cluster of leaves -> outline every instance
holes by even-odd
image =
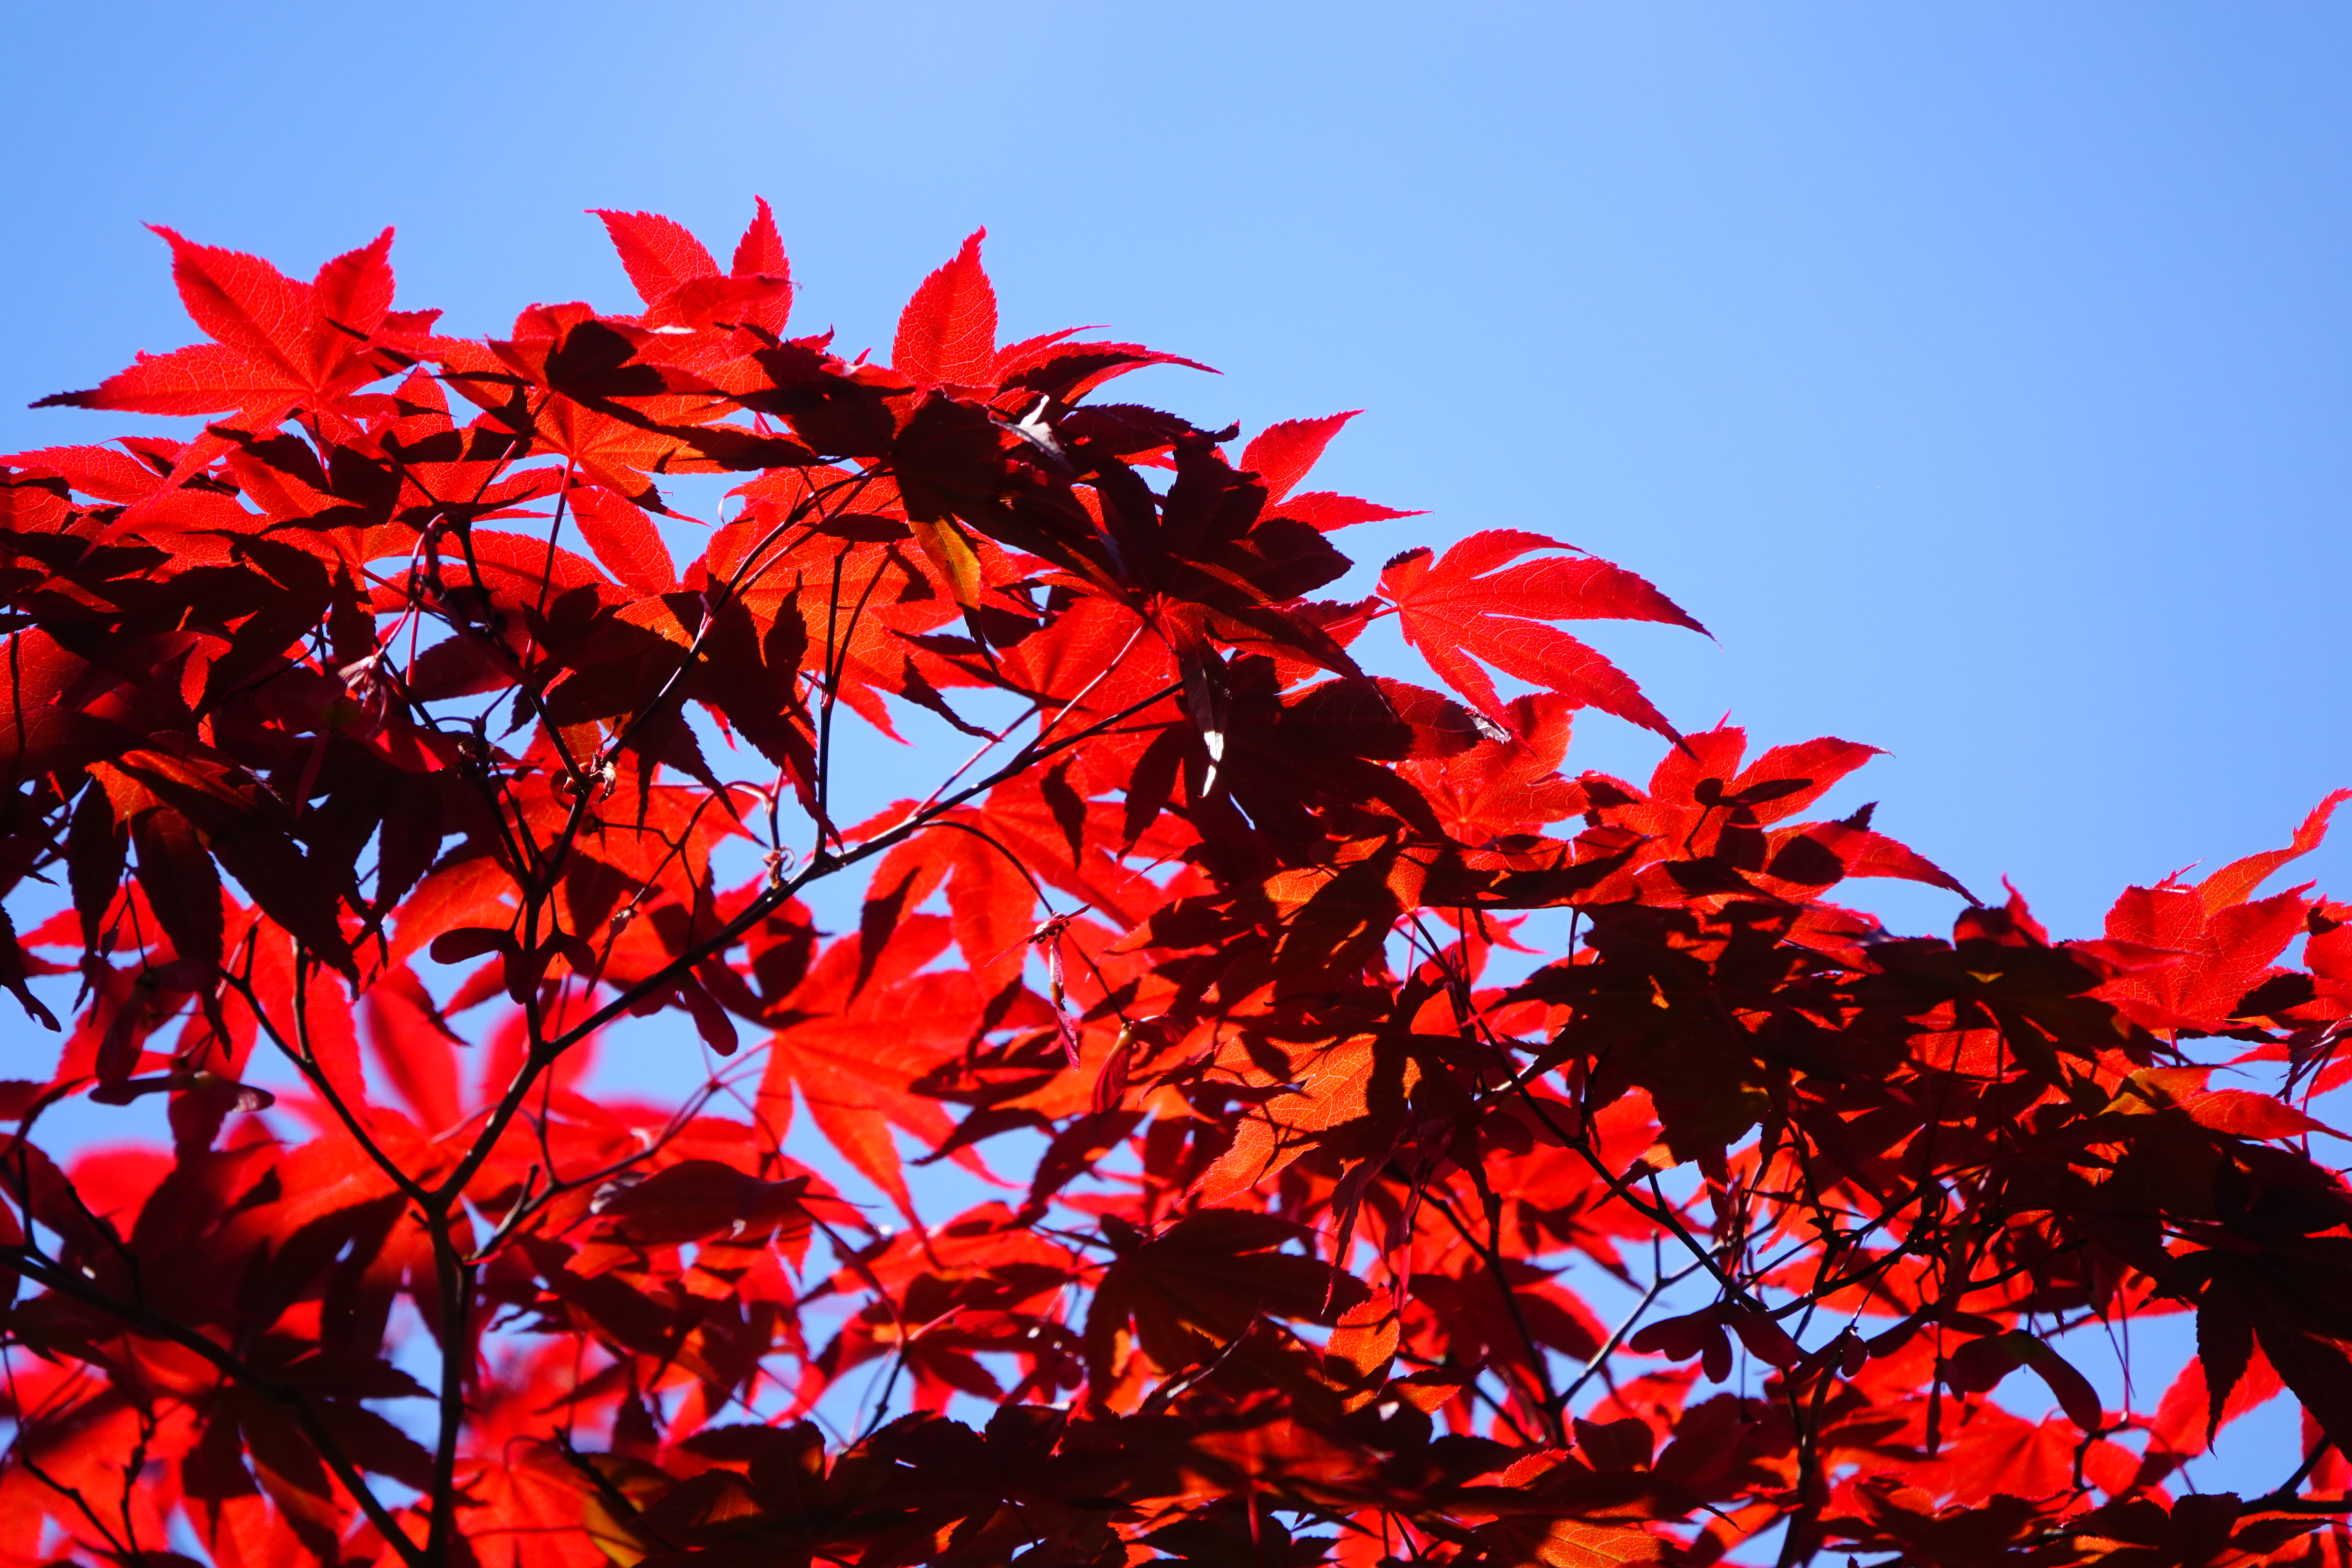
[[[2283,850],[2124,895],[2102,941],[2053,942],[2023,906],[1968,903],[1949,939],[1895,936],[1827,896],[1853,876],[1959,885],[1868,821],[1803,818],[1872,750],[1830,739],[1747,754],[1738,730],[1684,735],[1564,621],[1695,622],[1644,580],[1537,533],[1502,530],[1395,557],[1360,601],[1314,598],[1348,571],[1335,531],[1406,514],[1304,485],[1346,416],[1279,424],[1249,439],[1094,394],[1166,353],[1060,331],[1001,347],[977,235],[912,297],[886,367],[790,331],[793,283],[765,204],[726,268],[667,219],[602,214],[644,310],[534,305],[502,340],[454,340],[394,302],[388,234],[303,281],[166,232],[182,298],[209,339],[50,402],[196,418],[191,436],[17,453],[0,470],[6,639],[0,982],[65,1040],[53,1072],[2,1084],[0,1563],[641,1564],[1692,1563],[1739,1550],[2043,1568],[2348,1560],[2337,1443],[2352,1437],[2352,1193],[2307,1151],[2352,1008],[2352,907],[2257,885],[2319,839],[2332,799]],[[928,794],[853,825],[834,815],[836,727],[892,728],[911,704],[975,741]],[[2172,1493],[2216,1428],[2284,1387],[2305,1408],[2312,1458],[2269,1496]],[[2199,1353],[2152,1409],[2109,1406],[2074,1361],[2143,1317],[2195,1311]],[[667,1012],[687,1094],[667,1105],[590,1093],[585,1064],[607,1030]],[[44,1151],[43,1116],[69,1098],[167,1105],[171,1146]],[[1563,770],[1573,710],[1596,707],[1671,742],[1647,784]],[[921,1215],[901,1162],[915,1149],[999,1181],[1003,1200]],[[1451,694],[1363,672],[1349,648],[1389,616]],[[793,1153],[796,1113],[898,1213],[855,1204]],[[739,475],[720,525],[672,511],[664,475]],[[836,876],[865,889],[856,931],[820,932],[802,893]],[[1567,911],[1570,950],[1531,972],[1517,935],[1530,910]],[[1024,1186],[990,1174],[990,1148],[1041,1152]]]

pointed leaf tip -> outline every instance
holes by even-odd
[[[2284,866],[2318,847],[2323,841],[2335,811],[2347,798],[2352,798],[2352,789],[2339,789],[2330,794],[2312,810],[2293,835],[2288,847],[2243,858],[2213,873],[2197,886],[2201,902],[2209,915],[2230,906],[2245,903],[2267,878]]]
[[[956,257],[927,276],[901,314],[892,351],[892,367],[918,383],[980,385],[991,384],[997,327],[997,300],[980,258],[985,227],[974,231],[963,243]]]
[[[1281,501],[1304,479],[1341,428],[1362,412],[1360,408],[1313,419],[1283,421],[1267,427],[1245,447],[1239,468],[1256,474],[1265,486],[1269,503]]]
[[[770,205],[764,197],[755,197],[756,213],[731,257],[731,274],[736,277],[765,276],[790,279],[789,262]]]
[[[604,209],[590,209],[604,224],[634,288],[649,309],[682,284],[696,279],[718,276],[719,268],[706,248],[681,225],[667,217],[642,212],[627,213]]]

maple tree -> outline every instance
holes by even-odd
[[[0,1563],[516,1564],[1615,1563],[1774,1558],[2131,1567],[2352,1560],[2352,1191],[2312,1153],[2312,1099],[2352,1077],[2352,906],[2260,885],[2319,842],[2336,795],[2280,850],[2124,893],[2098,941],[2053,941],[2016,896],[1988,905],[1869,820],[1804,817],[1872,749],[1829,738],[1749,753],[1738,730],[1684,733],[1565,622],[1699,624],[1643,579],[1537,532],[1501,529],[1395,557],[1359,601],[1314,598],[1349,569],[1334,532],[1407,513],[1305,486],[1346,415],[1237,434],[1094,395],[1168,353],[1061,331],[1002,346],[977,234],[908,303],[886,366],[792,332],[793,279],[765,203],[726,268],[668,219],[602,213],[643,310],[533,305],[503,339],[457,340],[394,301],[388,233],[303,281],[164,230],[182,298],[208,339],[47,402],[196,419],[192,433],[16,453],[0,468],[7,622],[3,985],[63,1043],[51,1072],[2,1083]],[[836,811],[838,735],[914,710],[971,736],[970,754],[861,823]],[[2302,1406],[2308,1458],[2259,1498],[2186,1490],[2181,1470],[2227,1423],[2284,1389]],[[687,1092],[662,1105],[593,1088],[596,1042],[657,1014]],[[1900,936],[1829,897],[1854,877],[1909,878],[1965,900],[1950,937]],[[1566,768],[1571,717],[1593,707],[1668,742],[1646,784]],[[43,1121],[68,1099],[154,1109],[170,1145],[59,1145]],[[2134,1322],[2193,1313],[2197,1354],[2159,1389],[2109,1385]],[[957,1213],[922,1213],[907,1162],[959,1162],[1003,1194]],[[1446,691],[1365,672],[1349,647],[1390,616]],[[864,890],[853,930],[824,932],[803,895],[836,878]],[[683,516],[674,476],[734,476],[723,522]],[[1533,910],[1565,912],[1564,952],[1522,942]]]

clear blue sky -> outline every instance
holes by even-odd
[[[1981,891],[2011,874],[2058,927],[2084,932],[2123,883],[2271,845],[2352,769],[2342,664],[2352,471],[2352,12],[2332,4],[1279,5],[125,5],[12,7],[10,90],[0,101],[0,283],[16,318],[0,367],[0,447],[98,438],[135,421],[23,405],[189,339],[148,220],[268,256],[299,273],[394,222],[403,299],[480,331],[534,299],[632,302],[588,205],[662,210],[725,243],[761,193],[775,203],[811,321],[879,347],[912,284],[983,222],[1010,332],[1090,321],[1220,366],[1220,381],[1165,371],[1139,390],[1213,424],[1369,408],[1328,460],[1339,486],[1433,514],[1348,541],[1370,563],[1408,542],[1505,524],[1552,532],[1651,574],[1717,633],[1720,646],[1651,627],[1600,635],[1686,728],[1729,710],[1764,740],[1836,732],[1893,752],[1844,792]],[[1593,765],[1646,766],[1640,738],[1601,720],[1580,743]],[[1948,900],[1881,900],[1909,924],[1945,919]],[[2352,849],[2311,863],[2351,887]]]
[[[660,210],[726,244],[762,194],[774,203],[803,290],[799,320],[885,349],[898,303],[982,223],[1010,336],[1086,321],[1220,366],[1223,380],[1158,371],[1129,385],[1210,425],[1368,408],[1323,470],[1337,487],[1433,514],[1342,539],[1370,567],[1402,545],[1501,525],[1553,532],[1649,574],[1717,633],[1718,644],[1650,627],[1597,634],[1685,728],[1729,711],[1765,742],[1836,732],[1893,752],[1830,804],[1881,799],[1880,821],[1985,893],[2009,874],[2063,933],[2087,934],[2124,883],[2272,846],[2352,769],[2344,668],[2352,444],[2352,11],[2334,3],[1375,5],[119,5],[11,7],[0,33],[15,68],[0,104],[0,284],[15,319],[0,364],[0,448],[102,438],[136,421],[23,405],[189,340],[150,220],[308,271],[393,222],[404,305],[443,305],[460,331],[497,330],[532,300],[633,303],[588,206]],[[1590,724],[1571,762],[1645,768],[1654,746],[1606,720]],[[1948,897],[1895,889],[1875,905],[1915,930],[1949,918]],[[2284,1417],[2247,1438],[2251,1479],[2294,1442]],[[2352,894],[2352,820],[2347,839],[2305,864]]]

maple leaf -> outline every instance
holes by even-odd
[[[957,256],[927,276],[901,313],[892,351],[892,367],[919,384],[950,384],[978,387],[992,384],[998,316],[993,288],[981,264],[980,247],[986,232],[983,227],[966,238]]]
[[[965,974],[925,976],[914,973],[948,945],[950,923],[934,915],[875,921],[862,939],[838,941],[828,946],[781,1006],[788,1021],[774,1038],[761,1091],[764,1112],[780,1133],[789,1118],[795,1087],[820,1128],[848,1162],[912,1218],[914,1208],[889,1128],[893,1122],[934,1143],[944,1138],[949,1123],[935,1101],[910,1092],[908,1085],[964,1043],[972,1014],[971,982]]]
[[[1165,1373],[1198,1364],[1237,1339],[1260,1314],[1332,1321],[1368,1297],[1361,1285],[1315,1259],[1276,1250],[1296,1236],[1295,1228],[1271,1216],[1233,1209],[1204,1209],[1184,1216],[1161,1234],[1149,1238],[1112,1232],[1120,1255],[1097,1286],[1086,1330],[1087,1355],[1095,1378],[1108,1381],[1118,1332],[1130,1324],[1142,1352]]]
[[[1244,449],[1238,465],[1243,471],[1255,474],[1266,489],[1267,516],[1299,521],[1323,531],[1370,521],[1395,520],[1421,514],[1390,508],[1357,498],[1324,491],[1293,494],[1340,428],[1361,411],[1352,411],[1318,419],[1278,422],[1255,437]]]
[[[719,268],[708,250],[685,227],[667,218],[641,212],[632,214],[595,208],[594,215],[602,220],[639,296],[650,309],[681,286],[697,279],[719,275]]]
[[[703,328],[722,324],[751,324],[773,338],[781,335],[789,318],[792,300],[790,268],[769,205],[760,197],[754,217],[733,254],[730,270],[723,275],[708,250],[682,225],[656,215],[596,209],[646,310],[646,321],[657,327]]]
[[[2273,963],[2305,929],[2310,902],[2296,891],[2252,901],[2253,890],[2278,868],[2319,847],[2335,809],[2352,791],[2338,791],[2315,807],[2284,849],[2258,853],[2228,865],[2191,888],[2170,877],[2152,888],[2130,887],[2119,897],[2105,921],[2108,940],[2179,954],[2178,963],[2118,975],[2105,990],[2136,1018],[2149,1026],[2215,1034],[2239,1032],[2249,1026],[2240,1021],[2241,1006],[2273,973]]]
[[[437,312],[393,313],[394,279],[387,258],[394,232],[387,227],[370,245],[328,260],[310,284],[287,278],[268,263],[242,253],[195,244],[165,226],[152,226],[172,248],[174,282],[189,315],[214,342],[157,355],[146,355],[92,389],[52,395],[33,406],[67,405],[163,415],[234,414],[239,427],[257,434],[268,433],[299,406],[331,413],[343,397],[402,367],[405,360],[391,344],[425,331]],[[189,447],[171,472],[173,482],[183,480],[226,447],[222,437],[208,434]]]
[[[1475,533],[1435,559],[1426,548],[1404,552],[1384,566],[1378,591],[1396,607],[1405,638],[1453,688],[1497,725],[1507,722],[1501,701],[1481,659],[1509,675],[1669,736],[1676,733],[1630,679],[1597,652],[1544,623],[1577,619],[1636,619],[1706,630],[1642,578],[1595,558],[1551,558],[1509,564],[1534,550],[1570,548],[1543,535],[1511,529]]]
[[[596,557],[625,585],[646,595],[661,595],[677,588],[676,570],[668,551],[645,512],[626,499],[597,486],[583,486],[568,492],[572,512]]]

